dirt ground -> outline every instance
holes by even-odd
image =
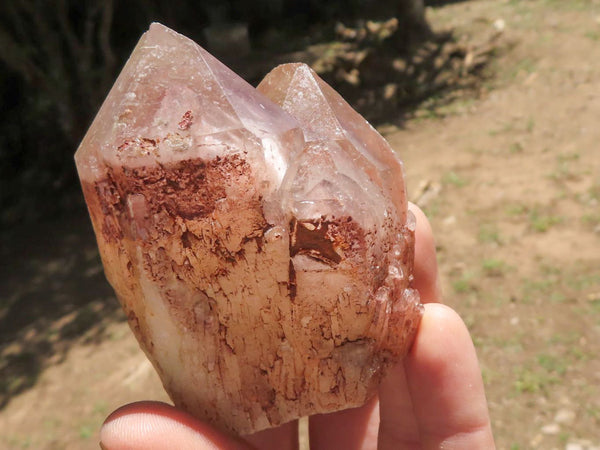
[[[476,92],[465,92],[448,103],[433,99],[420,105],[401,126],[394,120],[379,127],[404,160],[410,197],[428,213],[436,235],[445,302],[459,311],[469,327],[478,350],[498,449],[600,449],[600,170],[600,0],[474,0],[428,9],[428,17],[437,30],[452,26],[465,42],[479,42],[491,32],[500,34],[498,50],[488,69],[491,74]],[[71,449],[97,448],[98,428],[107,414],[121,404],[140,399],[167,399],[154,372],[135,342],[105,281],[88,218],[83,216],[26,228],[2,237],[0,281],[0,448]]]

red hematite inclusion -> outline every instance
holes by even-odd
[[[175,405],[219,427],[244,435],[304,416],[362,405],[375,391],[387,367],[406,355],[422,315],[417,293],[411,287],[414,244],[414,218],[407,212],[402,166],[384,139],[306,65],[281,65],[268,75],[257,91],[196,44],[162,25],[153,24],[140,40],[76,153],[76,161],[108,280],[114,288],[140,345],[152,362]]]

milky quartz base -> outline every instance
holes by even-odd
[[[417,293],[410,288],[413,260],[414,218],[407,213],[402,166],[381,136],[305,65],[282,65],[267,76],[257,91],[189,39],[154,23],[138,44],[77,151],[76,162],[108,280],[114,288],[136,336],[176,405],[223,429],[245,435],[304,416],[362,405],[375,391],[386,368],[407,353],[422,315]]]

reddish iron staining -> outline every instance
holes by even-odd
[[[191,233],[188,231],[184,231],[181,237],[181,239],[183,247],[188,249],[192,248],[192,244],[191,243],[193,238]]]
[[[288,288],[290,300],[293,302],[295,300],[297,293],[297,285],[295,267],[294,269],[293,263],[290,258],[288,269]]]
[[[408,265],[413,263],[415,254],[415,237],[414,232],[411,232],[407,229],[405,229],[404,235],[407,242],[406,249],[403,253],[402,258],[402,264]]]
[[[108,171],[106,179],[98,181],[93,184],[82,182],[82,188],[86,198],[96,198],[98,201],[98,207],[89,207],[90,213],[92,217],[96,217],[95,222],[101,225],[101,231],[105,238],[109,242],[117,242],[123,237],[118,219],[120,212],[123,208],[123,204],[121,196],[112,176],[112,172]]]
[[[226,197],[225,189],[228,183],[248,171],[247,163],[235,155],[218,161],[186,160],[163,166],[141,167],[133,169],[124,167],[122,171],[116,172],[109,171],[109,178],[95,182],[94,189],[98,194],[103,214],[115,218],[118,224],[120,215],[127,213],[124,201],[129,194],[142,194],[148,203],[149,213],[156,214],[165,211],[171,216],[179,216],[185,219],[190,219],[206,217],[214,210],[217,201]],[[103,233],[115,235],[115,230],[104,229]]]
[[[178,124],[178,128],[181,130],[186,130],[191,126],[193,117],[192,112],[193,111],[187,110],[182,117],[182,119]]]
[[[330,265],[337,265],[341,260],[341,256],[335,251],[332,240],[328,232],[330,222],[321,219],[317,220],[306,220],[298,221],[294,218],[290,223],[290,256],[292,257],[298,254],[303,254]]]
[[[343,259],[342,255],[358,251],[365,246],[364,236],[357,224],[349,217],[327,220],[323,217],[317,220],[300,220],[292,219],[290,223],[290,257],[300,254],[308,256],[331,266],[339,264]]]
[[[157,139],[143,138],[139,138],[125,140],[121,145],[117,147],[118,153],[124,153],[132,151],[135,152],[136,150],[143,154],[149,155],[150,153],[155,154],[157,149],[156,146],[159,140]]]
[[[147,327],[144,321],[140,319],[133,310],[129,310],[125,306],[124,309],[127,315],[128,321],[132,330],[138,339],[143,342],[146,347],[152,351],[154,344],[150,337],[147,333]]]
[[[134,311],[130,310],[127,315],[128,321],[135,331],[139,333],[140,327],[138,318]]]
[[[331,222],[329,229],[329,237],[333,240],[335,250],[341,253],[347,258],[363,253],[366,249],[365,232],[358,224],[358,223],[348,216]]]

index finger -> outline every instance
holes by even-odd
[[[464,323],[457,313],[448,307],[440,304],[427,304],[417,337],[404,365],[408,387],[423,449],[462,449],[466,448],[487,449],[495,448],[482,378],[474,346]]]

